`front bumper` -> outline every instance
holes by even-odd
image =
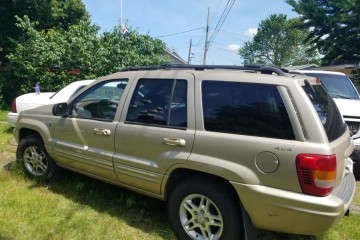
[[[355,149],[360,151],[360,138],[353,139],[354,141],[354,143]]]
[[[332,194],[325,197],[319,197],[307,195],[301,193],[291,192],[285,190],[272,188],[265,186],[240,184],[231,182],[238,194],[242,203],[255,227],[261,229],[296,234],[315,235],[327,230],[332,226],[346,213],[355,194],[355,179],[353,173],[349,173],[344,178],[341,184],[333,190]]]

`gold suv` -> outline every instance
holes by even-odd
[[[348,156],[353,152],[354,146],[349,131],[332,99],[326,92],[318,78],[290,75],[277,68],[268,66],[213,66],[191,65],[165,65],[167,66],[134,67],[100,78],[70,98],[68,102],[45,106],[22,112],[19,117],[14,134],[18,143],[17,158],[29,176],[37,179],[57,175],[60,166],[168,202],[168,216],[175,232],[180,239],[251,239],[255,236],[254,228],[290,233],[314,235],[328,229],[347,213],[355,191],[355,181],[352,171],[352,161]]]

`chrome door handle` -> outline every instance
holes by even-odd
[[[182,147],[186,145],[186,141],[185,139],[175,138],[163,138],[163,143],[164,143],[171,146],[180,146]]]
[[[96,135],[110,136],[111,135],[111,131],[110,129],[96,128],[95,127],[94,132]]]

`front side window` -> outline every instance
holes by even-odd
[[[279,92],[276,85],[248,83],[213,81],[204,81],[202,84],[202,95],[204,123],[205,130],[210,131],[236,134],[283,139],[295,139],[294,133],[291,124],[290,120]]]
[[[100,83],[94,86],[76,98],[72,105],[72,116],[80,118],[87,118],[101,120],[111,121],[114,119],[118,104],[123,93],[124,89],[127,84],[128,80],[126,79],[119,80],[112,80]]]
[[[137,84],[136,88],[132,97],[126,119],[127,123],[135,123],[160,126],[187,128],[187,80],[163,79],[140,79]]]

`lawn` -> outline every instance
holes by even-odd
[[[60,239],[167,239],[176,239],[170,227],[166,214],[166,203],[134,193],[130,191],[71,172],[65,172],[63,178],[46,183],[38,183],[25,177],[20,166],[13,164],[11,168],[0,170],[0,239]],[[340,239],[355,240],[360,238],[360,213],[358,209],[348,217],[342,218],[333,228],[318,236],[302,236],[276,233],[261,231],[258,239],[274,240],[278,239],[293,240],[336,240]],[[5,114],[0,113],[0,136],[1,142],[0,153],[10,155],[15,160],[15,148],[11,143],[12,138],[11,130],[4,121]],[[358,189],[354,203],[356,208],[360,209],[360,194]],[[360,182],[358,181],[357,186],[360,190]]]

